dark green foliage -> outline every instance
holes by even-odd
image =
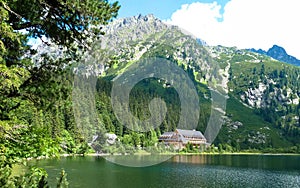
[[[197,152],[197,149],[195,148],[194,147],[191,143],[188,142],[185,147],[182,151],[182,152],[193,153]]]
[[[21,0],[15,1],[5,0],[1,2],[1,8],[9,12],[8,22],[14,30],[20,30],[25,29],[28,33],[28,37],[40,37],[44,36],[51,39],[56,43],[67,46],[71,45],[74,41],[78,41],[82,43],[85,43],[90,34],[84,34],[84,31],[90,31],[94,34],[99,33],[101,28],[90,28],[91,25],[103,25],[107,23],[117,16],[117,13],[120,7],[117,3],[110,4],[106,1],[90,0],[79,1],[69,0],[65,1],[59,0],[48,0],[44,1],[38,0],[34,1],[26,0]]]
[[[180,102],[178,94],[173,87],[165,87],[165,81],[152,78],[146,79],[135,85],[130,94],[129,102],[130,109],[132,114],[141,120],[149,118],[150,114],[148,106],[152,99],[158,97],[164,100],[168,109],[167,112],[166,117],[158,129],[151,129],[151,131],[144,133],[137,133],[132,131],[126,127],[122,126],[115,116],[110,103],[111,77],[106,77],[98,78],[97,87],[96,107],[99,113],[100,117],[103,121],[107,132],[112,132],[121,137],[121,142],[126,145],[130,145],[135,147],[140,146],[144,147],[153,146],[157,141],[160,134],[169,131],[174,131],[178,125],[180,114]],[[203,132],[206,127],[210,112],[210,102],[202,97],[204,95],[199,91],[204,90],[209,93],[208,88],[196,82],[198,91],[201,98],[200,109],[200,118],[197,129]]]
[[[47,180],[47,176],[48,176],[45,170],[40,168],[32,167],[24,174],[20,175],[14,175],[12,174],[12,170],[10,167],[6,166],[0,166],[1,173],[0,176],[0,187],[6,188],[19,187],[23,187],[25,188],[29,187],[36,188],[49,188]],[[64,170],[62,170],[60,175],[59,176],[57,184],[57,188],[67,188],[69,184],[68,181],[66,177],[67,176]]]
[[[60,178],[58,178],[57,188],[67,188],[69,184],[66,177],[67,175],[63,169],[61,172]]]
[[[43,99],[51,97],[55,100],[68,92],[61,87],[64,83],[61,79],[65,77],[63,73],[68,69],[64,69],[76,55],[77,50],[74,46],[76,42],[85,46],[88,45],[85,39],[99,34],[101,28],[93,29],[87,29],[91,25],[105,24],[117,15],[119,7],[117,3],[111,5],[106,1],[99,1],[95,0],[91,1],[35,1],[35,2],[24,0],[16,1],[2,0],[0,6],[1,21],[0,30],[1,41],[0,44],[0,70],[1,80],[0,115],[1,119],[9,119],[9,112],[19,107],[22,100],[26,99],[44,107],[48,107]],[[30,46],[26,44],[29,37],[37,37],[42,38],[42,35],[61,47],[68,47],[68,55],[63,58],[54,58],[45,53],[40,56],[39,63],[35,64],[30,58],[36,51],[30,49]],[[28,34],[17,32],[23,29],[27,30]]]
[[[61,145],[66,145],[65,152],[72,153],[84,153],[88,148],[81,135],[76,132],[71,100],[72,75],[67,74],[70,63],[78,58],[78,50],[87,50],[90,44],[88,39],[94,36],[103,34],[99,25],[105,25],[116,17],[119,7],[117,3],[111,4],[107,1],[89,0],[85,1],[63,0],[48,1],[38,0],[0,0],[0,100],[0,147],[1,187],[47,187],[46,179],[46,172],[40,169],[33,169],[27,176],[10,179],[11,168],[13,164],[17,163],[23,158],[58,155],[61,150]],[[61,49],[67,49],[64,57],[54,57],[47,52],[39,53],[38,59],[33,58],[38,53],[27,44],[29,38],[40,38],[42,41],[45,36],[49,42]],[[63,172],[59,187],[64,187],[66,180]],[[91,29],[91,25],[98,26]],[[44,41],[45,46],[49,43]]]

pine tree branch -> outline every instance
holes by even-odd
[[[20,19],[22,19],[22,16],[13,11],[2,1],[2,4],[5,10],[6,10],[13,14]]]

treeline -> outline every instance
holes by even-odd
[[[141,120],[144,120],[150,118],[149,103],[154,98],[161,98],[166,103],[167,111],[166,116],[159,127],[150,128],[150,131],[144,132],[138,132],[140,124],[135,126],[133,131],[130,127],[123,126],[118,120],[113,111],[111,103],[111,97],[112,77],[108,76],[109,77],[100,77],[97,82],[96,106],[99,116],[105,127],[106,132],[114,133],[119,137],[121,142],[126,145],[145,147],[157,145],[159,136],[165,132],[174,131],[178,125],[180,115],[181,105],[178,94],[174,88],[167,86],[166,82],[163,80],[152,78],[145,79],[134,86],[130,93],[129,103],[130,111],[134,116]],[[200,118],[196,129],[204,133],[210,112],[210,101],[202,99],[202,104],[200,104]]]
[[[197,154],[201,153],[218,154],[238,153],[247,153],[251,154],[255,153],[260,154],[258,153],[275,154],[299,154],[300,152],[300,145],[288,147],[286,148],[275,148],[271,147],[259,148],[259,149],[254,147],[254,148],[243,149],[238,145],[233,145],[228,143],[218,144],[217,145],[213,144],[207,147],[195,148],[192,144],[188,143],[185,148],[180,151],[181,154],[189,153],[193,153]]]

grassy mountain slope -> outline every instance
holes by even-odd
[[[197,129],[204,132],[210,115],[211,107],[211,93],[210,89],[222,91],[228,96],[226,112],[223,117],[224,123],[220,132],[214,144],[226,143],[236,148],[246,149],[251,148],[287,148],[299,144],[300,133],[299,128],[299,86],[298,79],[300,71],[297,67],[280,62],[263,55],[239,49],[220,46],[211,47],[202,45],[194,38],[183,33],[179,28],[166,25],[152,16],[141,16],[131,18],[121,19],[115,22],[107,28],[107,44],[113,49],[107,54],[110,59],[107,69],[98,82],[102,83],[105,81],[106,88],[99,84],[98,93],[103,106],[99,110],[100,116],[105,119],[107,129],[123,138],[128,134],[133,134],[120,124],[116,119],[109,104],[112,79],[121,74],[132,64],[142,58],[153,57],[159,57],[167,59],[176,64],[187,72],[194,83],[200,97],[200,119]],[[141,119],[149,117],[148,103],[153,97],[160,96],[167,102],[168,116],[159,129],[153,130],[158,135],[166,131],[174,130],[177,122],[180,109],[180,103],[176,97],[176,92],[165,85],[171,82],[167,80],[151,79],[140,82],[131,93],[131,110]],[[144,137],[149,137],[146,133]]]

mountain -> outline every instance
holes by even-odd
[[[179,28],[175,26],[167,25],[152,15],[140,16],[119,19],[111,23],[104,29],[106,34],[100,41],[101,45],[95,45],[96,50],[101,47],[101,56],[107,58],[104,71],[98,79],[96,102],[96,107],[107,131],[116,133],[121,139],[127,139],[127,135],[137,135],[120,123],[114,113],[111,104],[111,91],[114,80],[126,72],[130,66],[145,58],[157,57],[169,60],[186,72],[192,80],[194,84],[200,99],[200,118],[196,129],[204,132],[211,116],[214,111],[221,111],[223,124],[219,134],[213,144],[218,145],[226,144],[236,149],[258,149],[265,150],[276,148],[282,152],[300,144],[300,106],[299,102],[300,96],[300,85],[299,81],[300,68],[274,59],[260,53],[224,46],[206,46],[200,40],[185,33]],[[177,93],[172,86],[175,80],[163,80],[156,78],[149,78],[138,83],[133,88],[130,94],[130,109],[134,115],[140,119],[148,119],[151,115],[148,105],[154,97],[160,97],[166,102],[167,112],[166,117],[160,127],[151,130],[151,134],[145,133],[140,133],[140,140],[174,130],[179,121],[181,106]],[[223,93],[227,99],[226,109],[215,106],[215,93]],[[169,72],[176,77],[176,72]],[[148,140],[147,144],[153,143]]]
[[[250,51],[265,55],[269,56],[279,61],[285,62],[290,64],[300,66],[300,60],[288,54],[287,53],[284,48],[277,45],[273,45],[273,47],[272,47],[267,51],[261,50],[263,49],[256,50],[252,48],[253,49],[249,49]]]

